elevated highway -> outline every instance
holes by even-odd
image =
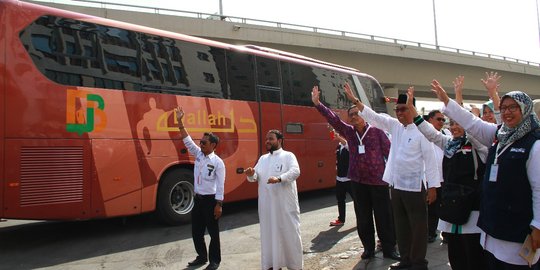
[[[513,90],[521,90],[526,92],[533,98],[540,98],[540,64],[531,62],[452,48],[437,47],[433,45],[353,33],[295,25],[233,17],[220,17],[215,15],[154,8],[144,8],[132,6],[122,6],[93,2],[94,7],[69,5],[44,2],[34,2],[40,4],[73,11],[180,33],[212,39],[234,44],[254,44],[300,54],[325,61],[355,68],[362,72],[370,74],[377,78],[383,87],[387,96],[394,96],[411,85],[415,85],[417,97],[428,100],[434,98],[430,90],[431,79],[438,79],[449,93],[453,93],[452,80],[459,75],[465,75],[464,94],[465,101],[479,102],[487,99],[486,93],[480,81],[486,71],[497,71],[502,77],[501,94]],[[121,10],[128,8],[132,11]]]

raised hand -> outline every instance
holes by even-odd
[[[319,95],[320,97],[320,92],[318,86],[315,85],[312,89],[311,95],[312,97],[312,101],[315,105],[319,105],[320,104]]]
[[[411,112],[412,112],[414,118],[415,117],[418,115],[418,114],[415,107],[413,103],[414,95],[414,86],[410,86],[407,91],[407,100],[406,104]]]
[[[347,83],[345,83],[343,87],[346,95],[347,95],[347,98],[351,101],[352,101],[356,100],[356,97],[355,97],[349,84]]]
[[[437,80],[433,80],[431,84],[432,92],[434,92],[439,100],[443,102],[446,106],[448,104],[449,100],[449,98],[446,92],[442,86]]]
[[[485,79],[481,79],[481,81],[487,90],[490,98],[493,102],[495,111],[499,111],[499,107],[500,99],[498,93],[498,89],[500,85],[499,80],[501,79],[501,75],[500,77],[497,72],[493,72],[488,73],[487,71],[485,74]]]
[[[500,85],[499,80],[502,76],[499,76],[497,72],[493,72],[493,71],[489,73],[487,71],[485,74],[485,79],[481,79],[481,81],[486,89],[488,90],[488,92],[490,95],[491,97],[491,94],[497,91]]]
[[[463,87],[464,77],[463,75],[459,75],[453,82],[455,95],[456,102],[462,106],[463,106],[463,97],[462,93]]]
[[[177,107],[175,110],[176,115],[178,123],[182,123],[182,120],[185,114],[182,107]]]

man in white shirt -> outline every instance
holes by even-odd
[[[282,149],[283,135],[279,130],[270,130],[266,136],[266,149],[270,152],[261,156],[254,168],[250,167],[246,168],[245,172],[248,181],[253,182],[257,181],[259,186],[258,191],[258,206],[260,223],[261,245],[261,270],[286,268],[293,270],[303,269],[303,251],[300,230],[300,216],[296,180],[300,174],[300,169],[295,155]]]
[[[219,138],[215,135],[211,133],[205,133],[200,141],[200,147],[196,145],[186,130],[182,121],[184,116],[184,110],[180,107],[175,110],[179,126],[181,137],[190,154],[195,157],[194,170],[194,187],[195,195],[194,206],[191,213],[192,219],[192,236],[195,248],[198,255],[196,259],[188,263],[189,266],[194,266],[203,265],[209,260],[209,264],[204,270],[213,270],[218,269],[221,259],[219,231],[219,219],[222,214],[222,204],[224,197],[225,167],[224,163],[221,158],[214,153],[215,148],[219,142]],[[211,238],[208,253],[205,242],[204,236],[206,228]]]
[[[407,95],[400,95],[395,108],[397,119],[385,114],[378,114],[358,100],[354,95],[349,85],[345,84],[344,88],[348,98],[359,110],[359,115],[372,125],[390,133],[392,138],[389,156],[383,178],[391,187],[391,196],[396,232],[397,241],[402,261],[390,265],[390,269],[427,269],[427,262],[425,258],[427,250],[427,204],[431,204],[436,198],[436,188],[440,186],[440,176],[437,165],[433,145],[422,135],[413,122],[412,114],[406,104]],[[427,187],[423,186],[426,179]]]

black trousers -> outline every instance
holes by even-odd
[[[198,258],[207,259],[211,262],[219,264],[221,261],[220,242],[219,233],[219,220],[214,219],[214,209],[216,204],[215,195],[196,195],[194,206],[192,212],[192,237],[195,249],[198,255]],[[211,238],[208,254],[207,251],[204,236],[206,230],[208,230],[208,233]]]
[[[336,195],[338,210],[338,218],[341,222],[345,222],[346,218],[346,203],[345,205],[346,197],[346,193],[348,193],[353,199],[353,196],[351,188],[351,181],[342,182],[337,180],[336,181]]]
[[[373,219],[375,218],[375,222],[378,236],[381,241],[382,248],[384,254],[390,254],[395,248],[396,242],[395,233],[390,200],[390,196],[388,186],[368,185],[355,182],[351,182],[353,194],[358,234],[366,251],[375,251],[375,232]]]
[[[402,263],[410,264],[421,269],[427,267],[427,261],[425,258],[427,251],[427,214],[426,191],[423,187],[420,192],[412,192],[399,190],[391,188],[392,205],[396,230],[396,236]]]
[[[486,261],[484,258],[484,251],[480,243],[480,234],[456,234],[443,232],[442,234],[447,243],[449,261],[452,269],[461,270],[483,270],[487,269]]]
[[[437,212],[438,207],[439,199],[441,195],[441,188],[436,188],[437,197],[435,201],[428,205],[428,236],[436,237],[437,233],[437,229],[439,218],[439,216]],[[457,269],[461,269],[459,268],[454,268]]]
[[[531,270],[531,269],[535,270],[539,269],[540,264],[538,263],[537,263],[531,267],[527,265],[517,265],[509,264],[499,260],[491,253],[485,250],[484,251],[484,256],[486,260],[488,269],[491,270]]]

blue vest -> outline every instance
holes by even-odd
[[[342,151],[340,151],[340,147],[339,143],[336,150],[336,155],[337,175],[339,177],[347,177],[348,173],[349,163],[349,151],[345,148],[344,147]]]
[[[491,168],[495,158],[495,153],[498,142],[491,147],[487,158],[485,176],[482,185],[482,194],[478,226],[489,235],[498,239],[513,242],[522,243],[531,231],[530,226],[533,217],[532,196],[532,190],[529,181],[526,169],[526,163],[529,157],[530,151],[533,145],[540,137],[540,131],[529,133],[514,143],[503,152],[498,158],[498,170],[496,182],[489,181]]]

